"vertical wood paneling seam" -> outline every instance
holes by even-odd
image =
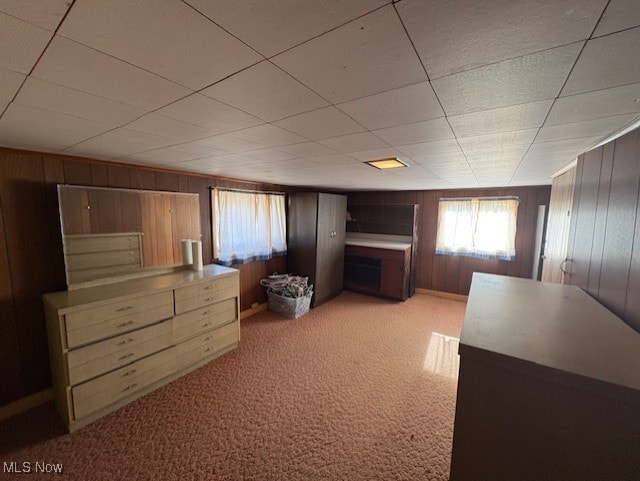
[[[637,223],[638,215],[637,216],[640,199],[640,179],[639,179],[637,188],[637,192],[635,208],[636,215],[634,220],[634,224],[633,235],[631,245],[631,254],[629,257],[629,262],[627,275],[627,279],[625,285],[625,297],[623,305],[623,312],[626,318],[627,301],[629,297],[629,283],[631,275],[634,255],[634,247],[636,236],[636,229],[638,229],[638,221]]]
[[[575,242],[577,221],[577,216],[580,209],[580,203],[582,180],[584,169],[585,156],[582,153],[581,160],[579,157],[575,172],[573,184],[572,200],[569,215],[570,213],[569,230],[566,249],[565,259],[570,260],[573,264],[573,255],[575,246]],[[561,278],[564,284],[565,274],[561,272]],[[569,283],[571,283],[571,272],[569,275]],[[578,173],[580,177],[578,180]],[[574,271],[572,268],[570,272]]]
[[[602,235],[603,236],[602,243],[602,251],[600,262],[598,277],[598,283],[597,294],[599,299],[600,293],[600,288],[602,276],[602,269],[604,262],[604,252],[606,237],[607,227],[609,215],[609,208],[611,204],[610,200],[611,194],[612,189],[611,188],[613,180],[613,175],[615,162],[615,158],[616,142],[614,141],[612,146],[611,159],[611,173],[609,176],[609,182],[606,209],[604,220],[604,227]],[[604,153],[605,149],[603,147],[602,163],[604,163]],[[601,178],[602,176],[602,164],[601,166]],[[625,303],[626,305],[626,298]]]
[[[589,286],[589,280],[591,277],[591,273],[593,261],[594,249],[595,241],[594,243],[595,231],[596,227],[598,218],[599,202],[601,185],[602,177],[602,172],[604,161],[604,154],[605,150],[604,147],[601,147],[600,160],[600,166],[597,186],[595,198],[595,204],[594,223],[593,227],[592,236],[591,247],[589,255],[589,264],[587,274],[587,291]],[[598,278],[598,288],[600,281]],[[600,269],[602,263],[600,261]],[[606,217],[605,220],[606,223]]]
[[[9,275],[8,286],[11,293],[11,304],[13,308],[14,318],[13,322],[17,325],[17,308],[14,287],[12,279],[13,279],[12,268],[11,262],[7,262],[7,268]],[[3,225],[3,230],[2,234],[5,240],[4,244],[7,261],[10,259],[8,238],[6,229],[7,224],[4,215],[5,211],[2,205],[2,196],[0,196],[0,212],[3,216],[2,227]],[[19,357],[19,364],[21,372],[20,377],[22,384],[23,391],[26,391],[26,386],[24,382],[24,374],[22,362],[22,356],[21,343],[17,342],[16,350]],[[41,160],[42,169],[44,175],[44,168],[43,163]]]

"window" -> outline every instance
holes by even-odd
[[[217,189],[212,189],[212,216],[214,255],[218,263],[225,265],[241,264],[257,260],[266,260],[278,255],[286,254],[286,232],[285,199],[284,194],[236,191]]]
[[[520,199],[512,197],[492,198],[440,199],[439,206],[436,246],[436,253],[446,255],[456,255],[507,260],[515,260],[515,242],[518,204]]]

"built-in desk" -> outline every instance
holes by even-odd
[[[473,277],[459,348],[461,358],[451,468],[451,481],[604,480],[640,480],[640,335],[621,320],[577,287],[554,284],[545,284],[530,280],[476,273]]]
[[[348,233],[345,242],[344,288],[351,290],[405,301],[410,295],[410,282],[412,241],[410,236],[401,236],[377,234],[353,233]]]

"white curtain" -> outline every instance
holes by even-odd
[[[438,226],[437,230],[436,249],[436,254],[456,255],[513,260],[515,256],[515,241],[519,200],[515,198],[473,198],[471,199],[441,199],[439,203]]]
[[[285,196],[278,194],[244,192],[213,189],[212,194],[213,235],[214,255],[218,262],[225,265],[240,264],[253,261],[270,259],[272,256],[286,254],[286,235]]]

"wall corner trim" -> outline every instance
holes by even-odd
[[[254,315],[267,310],[268,308],[268,303],[265,302],[249,309],[240,312],[240,320],[243,320]]]
[[[458,301],[467,302],[469,296],[460,294],[434,290],[427,289],[421,288],[416,288],[416,293],[419,294],[431,295],[431,296],[444,298]]]
[[[24,397],[3,406],[0,406],[0,421],[3,421],[7,419],[32,409],[49,401],[53,400],[53,388],[48,388],[46,389]]]

